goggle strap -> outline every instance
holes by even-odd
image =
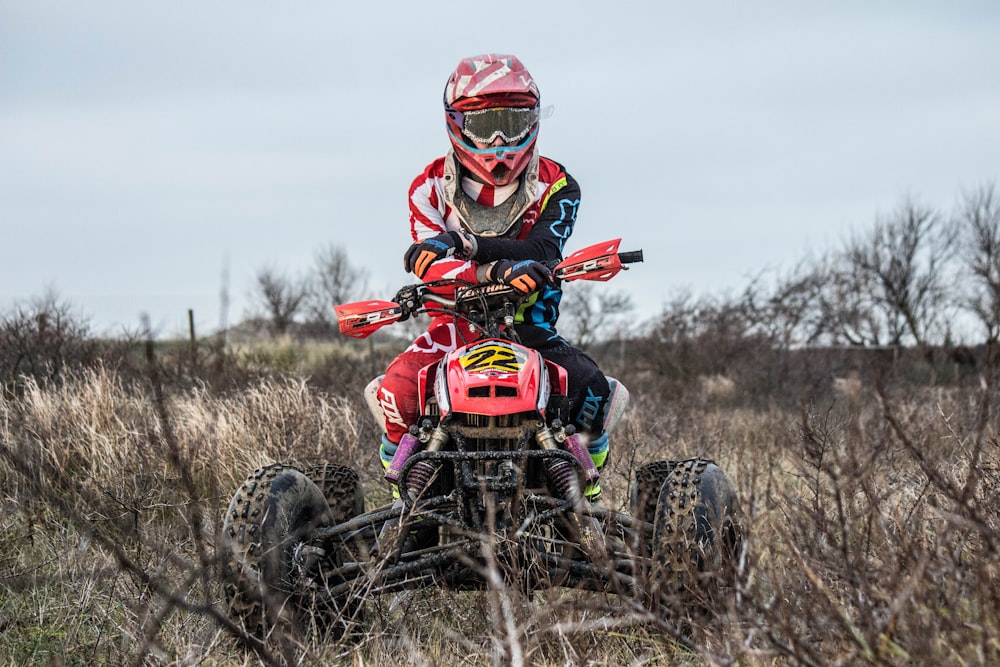
[[[465,147],[468,152],[483,155],[493,155],[501,160],[506,153],[521,150],[528,146],[537,135],[538,130],[537,126],[529,133],[531,134],[520,143],[514,146],[506,146],[491,147],[480,149],[470,145],[465,141],[455,135],[451,127],[448,127],[449,134],[457,141],[461,142]]]

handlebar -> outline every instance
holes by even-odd
[[[457,304],[457,300],[453,298],[450,299],[430,292],[426,292],[421,296],[425,302],[430,302],[449,308],[455,308]]]
[[[426,306],[434,304],[477,327],[492,331],[501,325],[509,327],[514,321],[517,307],[530,295],[520,293],[508,285],[497,283],[473,284],[453,278],[402,287],[392,302],[373,300],[335,306],[340,332],[353,337],[364,338],[383,326],[408,319],[411,315],[423,312]],[[643,250],[617,252],[621,238],[587,247],[570,254],[555,266],[549,266],[556,280],[566,282],[578,280],[606,281],[631,264],[643,261]],[[447,297],[435,292],[436,288],[453,289],[454,297]]]

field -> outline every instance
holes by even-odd
[[[248,650],[225,610],[215,553],[223,511],[247,473],[271,461],[343,463],[361,471],[369,507],[389,500],[376,455],[377,432],[360,390],[390,354],[363,347],[302,350],[292,345],[187,358],[183,349],[152,354],[134,367],[93,364],[63,373],[57,382],[26,382],[0,395],[0,664],[254,665],[258,664],[529,665],[1000,665],[1000,448],[997,441],[995,368],[925,374],[864,363],[846,366],[759,355],[742,363],[736,376],[673,377],[656,368],[648,351],[638,366],[612,354],[601,364],[631,388],[632,404],[612,440],[612,459],[604,475],[605,507],[626,509],[633,470],[647,461],[702,456],[715,460],[733,478],[740,492],[747,543],[732,595],[721,602],[715,617],[682,633],[643,610],[636,600],[563,589],[529,595],[500,585],[484,593],[416,592],[387,596],[368,603],[366,631],[345,641],[293,638],[259,654]],[[776,377],[754,364],[786,369]]]

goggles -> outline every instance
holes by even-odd
[[[517,142],[527,137],[540,117],[539,108],[493,108],[463,112],[451,111],[452,117],[462,128],[462,134],[472,141],[489,144],[493,142],[498,136],[503,138],[505,142]]]

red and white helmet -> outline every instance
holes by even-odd
[[[449,136],[458,160],[477,179],[494,186],[506,185],[520,176],[534,155],[538,129],[540,95],[536,84],[523,64],[513,55],[486,54],[463,59],[449,78],[444,93],[444,105]],[[479,148],[473,142],[494,143],[498,136],[505,142],[499,146]]]

